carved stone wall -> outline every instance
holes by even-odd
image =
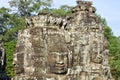
[[[97,16],[95,12],[97,10],[93,7],[91,2],[78,0],[77,2],[77,6],[73,7],[72,11],[72,15],[68,16],[65,18],[58,17],[48,14],[40,14],[37,16],[30,17],[26,19],[28,27],[28,28],[24,30],[20,30],[18,36],[18,40],[16,48],[16,51],[14,55],[14,60],[16,75],[13,79],[14,80],[113,80],[110,72],[110,68],[108,64],[108,57],[109,51],[106,44],[107,42],[104,36],[104,26],[101,25]]]

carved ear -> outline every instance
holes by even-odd
[[[74,47],[72,46],[67,46],[69,54],[68,52],[68,68],[71,68],[73,65],[73,55]]]

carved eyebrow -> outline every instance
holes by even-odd
[[[60,55],[67,55],[69,53],[67,52],[53,52],[49,54],[55,55],[53,54]]]

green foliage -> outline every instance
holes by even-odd
[[[4,34],[2,33],[7,29],[10,19],[11,15],[9,13],[10,9],[8,9],[3,7],[1,8],[0,9],[0,34]]]
[[[50,8],[44,8],[38,13],[48,13],[53,15],[56,16],[66,17],[66,16],[71,14],[72,12],[71,11],[71,7],[67,5],[62,5],[61,7],[57,9],[57,8],[48,9]]]
[[[109,60],[110,58],[109,64],[110,62],[111,70],[112,74],[115,79],[116,80],[120,80],[120,38],[113,35],[112,30],[110,29],[111,28],[106,25],[105,27],[105,31],[104,34],[106,38],[108,41],[108,48],[110,53]]]
[[[61,6],[59,9],[51,9],[51,13],[56,16],[60,16],[64,17],[70,14],[71,14],[71,7],[66,5]]]
[[[105,35],[108,41],[108,47],[110,54],[110,62],[109,60],[112,71],[113,76],[117,79],[115,80],[119,80],[118,79],[117,77],[120,75],[119,71],[120,73],[120,40],[117,38],[119,37],[117,37],[112,34],[112,30],[108,27],[106,27],[105,30]]]
[[[19,13],[19,15],[24,16],[30,16],[34,13],[36,13],[40,12],[41,8],[46,7],[50,7],[52,2],[52,0],[12,0],[10,1],[9,2],[11,7],[17,8],[17,13]]]
[[[114,36],[112,36],[111,39],[108,40],[108,47],[110,51],[110,57],[113,59],[110,59],[110,63],[112,71],[112,73],[116,80],[119,80],[120,78],[119,74],[120,76],[120,41],[118,37]]]
[[[7,42],[13,40],[17,38],[18,32],[20,30],[26,28],[25,24],[26,26],[25,19],[21,17],[12,16],[11,21],[9,25],[10,26],[12,26],[4,32],[4,34],[3,41]]]
[[[0,28],[1,32],[0,35],[0,39],[4,40],[3,41],[3,47],[5,48],[6,52],[6,62],[7,64],[6,69],[6,73],[11,77],[15,76],[14,75],[13,62],[13,55],[15,48],[16,44],[16,40],[18,33],[18,32],[20,29],[24,29],[26,24],[25,21],[25,19],[24,18],[14,14],[10,14],[9,12],[10,10],[6,8],[1,8],[0,11],[0,26],[1,24]]]
[[[105,26],[104,33],[104,34],[108,41],[109,40],[110,40],[113,35],[111,28],[107,26]]]
[[[10,10],[6,8],[5,9],[4,7],[0,9],[0,35],[4,35],[3,40],[5,41],[9,41],[16,37],[17,35],[18,30],[24,28],[25,28],[26,23],[25,25],[25,19],[21,17],[17,16],[14,14],[10,14],[9,12]]]
[[[103,18],[99,15],[97,15],[99,20],[100,20],[100,22],[103,26],[107,26],[107,22],[105,18]]]
[[[16,41],[14,39],[13,41],[7,42],[6,41],[3,45],[6,51],[6,58],[7,56],[6,61],[7,64],[6,69],[6,73],[11,77],[13,77],[15,75],[13,67],[14,66],[13,63],[13,54],[15,50],[16,45]]]
[[[24,18],[12,15],[11,14],[11,19],[10,17],[11,21],[9,22],[9,26],[12,26],[10,27],[6,30],[5,30],[3,35],[4,47],[6,51],[6,55],[7,59],[6,62],[7,60],[6,64],[7,63],[6,69],[6,73],[11,77],[12,77],[16,74],[14,74],[13,63],[13,54],[15,50],[17,35],[18,35],[18,31],[25,28],[25,22]]]
[[[108,42],[108,46],[109,52],[110,53],[109,56],[109,61],[111,69],[112,75],[115,79],[116,80],[120,80],[120,37],[118,37],[114,36],[112,30],[111,29],[107,24],[106,20],[99,15],[98,15],[100,22],[104,27],[105,25],[104,29],[105,27],[104,32],[104,34]]]

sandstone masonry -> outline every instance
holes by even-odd
[[[110,68],[108,64],[108,57],[109,51],[107,48],[107,42],[104,36],[104,27],[100,22],[95,12],[97,12],[96,11],[95,7],[93,7],[91,2],[87,1],[85,1],[77,0],[77,6],[73,7],[72,9],[72,13],[71,15],[66,17],[67,18],[58,17],[48,14],[41,14],[32,17],[26,18],[27,26],[28,24],[27,29],[19,31],[18,40],[16,48],[16,51],[14,55],[14,60],[16,76],[12,79],[15,80],[113,80],[113,79],[110,72]]]

